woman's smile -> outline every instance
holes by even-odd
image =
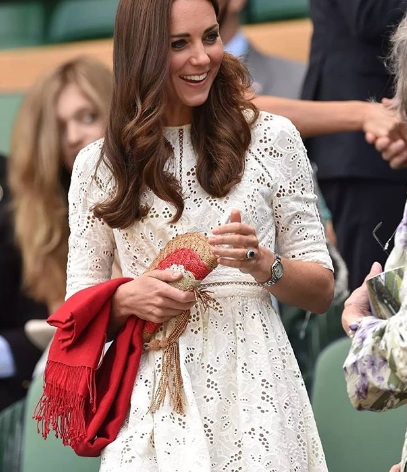
[[[170,50],[170,59],[167,90],[168,101],[167,106],[167,126],[179,126],[190,122],[193,108],[201,105],[206,102],[211,88],[223,59],[223,45],[219,35],[219,27],[212,4],[206,0],[200,0],[193,2],[185,0],[176,0],[172,5],[170,28],[171,45]]]

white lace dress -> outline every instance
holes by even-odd
[[[203,313],[193,309],[190,323],[179,341],[186,410],[183,416],[174,413],[168,402],[153,414],[148,411],[160,376],[161,352],[143,353],[127,418],[116,440],[103,451],[100,470],[104,472],[239,472],[321,472],[327,470],[323,453],[306,390],[295,358],[280,319],[272,306],[268,291],[255,283],[252,277],[237,270],[219,266],[204,280],[216,301],[215,307]],[[124,276],[136,276],[144,272],[160,249],[175,235],[189,231],[200,231],[209,235],[214,227],[227,223],[232,209],[240,209],[244,222],[256,227],[259,243],[287,257],[317,262],[328,268],[332,268],[316,206],[316,198],[313,192],[311,169],[298,133],[287,119],[262,112],[253,130],[252,143],[247,153],[246,171],[241,182],[224,198],[212,198],[198,185],[195,174],[195,157],[191,144],[189,126],[166,129],[165,134],[174,149],[174,157],[168,167],[181,179],[185,202],[185,211],[177,224],[170,224],[173,208],[147,191],[143,197],[152,206],[148,216],[125,230],[112,230],[92,215],[91,206],[109,193],[110,180],[107,168],[100,166],[96,180],[93,176],[102,142],[93,143],[80,153],[75,163],[69,197],[71,234],[68,267],[68,296],[83,288],[110,279],[113,254],[116,249]]]

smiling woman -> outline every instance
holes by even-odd
[[[238,470],[254,472],[326,472],[325,460],[305,386],[282,323],[272,304],[270,293],[280,300],[316,312],[325,312],[333,294],[332,264],[329,257],[313,191],[311,168],[298,132],[287,119],[259,111],[247,97],[251,79],[241,61],[224,52],[218,29],[218,2],[214,0],[120,0],[117,13],[114,40],[114,88],[105,140],[80,152],[75,162],[69,194],[70,231],[66,303],[54,317],[64,338],[69,326],[86,326],[85,312],[94,316],[89,342],[73,342],[69,350],[62,350],[59,341],[52,342],[41,406],[52,413],[38,416],[45,424],[63,425],[63,437],[80,455],[102,454],[100,471],[187,472],[216,472]],[[197,303],[196,292],[180,289],[185,250],[172,254],[170,270],[151,269],[161,249],[188,233],[199,234],[214,263],[198,287],[205,303]],[[80,386],[64,381],[90,353],[94,362],[86,364],[89,381]],[[146,347],[134,335],[133,326],[144,328],[152,323],[160,326]],[[119,257],[123,278],[110,281],[114,250]],[[96,368],[106,336],[114,340],[101,365]],[[67,397],[65,407],[53,394],[55,382]],[[123,339],[132,339],[127,359],[123,359]],[[84,416],[90,423],[86,431],[75,428]],[[182,395],[166,397],[163,383]],[[69,398],[83,399],[84,409],[73,407]],[[89,298],[109,308],[98,311]],[[125,372],[110,367],[118,360]],[[115,407],[105,410],[109,400]]]
[[[168,91],[168,109],[171,113],[166,115],[166,125],[171,126],[180,126],[191,122],[193,107],[199,106],[206,102],[211,88],[223,59],[223,45],[219,35],[219,26],[216,20],[216,14],[210,2],[183,2],[175,1],[173,7],[173,13],[171,17],[170,28],[171,46]],[[188,21],[192,16],[197,19],[192,30]]]

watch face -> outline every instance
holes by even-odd
[[[278,263],[274,268],[274,274],[277,279],[281,278],[283,274],[283,268],[281,263]]]

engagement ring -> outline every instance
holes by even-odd
[[[255,258],[256,254],[256,251],[254,249],[250,248],[249,248],[246,253],[246,257],[247,259],[251,259]]]

